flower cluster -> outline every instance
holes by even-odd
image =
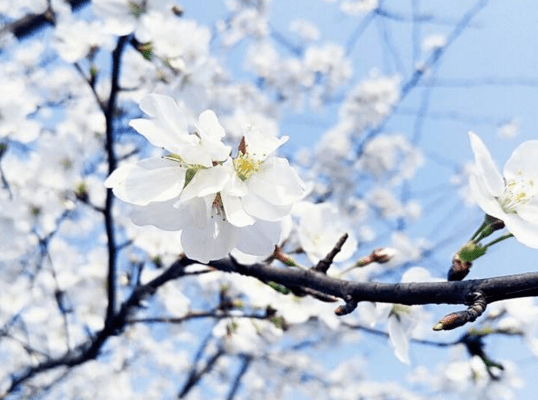
[[[538,139],[525,142],[516,148],[504,166],[503,177],[498,170],[488,150],[480,138],[475,133],[470,132],[471,145],[475,156],[476,169],[470,177],[470,185],[473,196],[478,205],[489,215],[502,220],[507,228],[519,242],[533,248],[538,248]]]
[[[208,110],[200,114],[194,133],[189,134],[186,113],[172,98],[162,95],[150,94],[140,101],[140,108],[151,118],[131,120],[131,126],[148,139],[151,144],[165,149],[170,152],[163,157],[144,159],[135,164],[125,164],[112,173],[105,183],[121,200],[138,206],[132,216],[133,222],[138,225],[153,225],[163,230],[181,231],[181,243],[186,256],[202,262],[223,258],[234,248],[252,255],[266,255],[272,252],[279,239],[281,220],[290,213],[293,204],[303,196],[303,183],[286,159],[272,155],[288,138],[267,136],[255,128],[246,129],[235,157],[231,157],[231,148],[222,142],[225,132],[213,111]]]

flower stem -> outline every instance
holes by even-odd
[[[495,244],[504,240],[508,238],[513,237],[513,235],[512,233],[508,233],[504,235],[503,235],[487,244],[484,245],[483,248],[486,249]]]
[[[372,263],[373,261],[372,256],[370,255],[368,256],[362,257],[355,263],[349,267],[343,270],[335,276],[338,278],[340,278],[352,270],[356,268],[359,268],[364,267]]]
[[[292,267],[296,267],[304,270],[307,268],[305,268],[299,264],[294,260],[287,254],[285,254],[279,246],[275,246],[275,251],[274,249],[273,257],[281,262],[286,265]]]
[[[480,227],[475,233],[471,239],[476,244],[486,237],[490,235],[494,232],[501,229],[505,226],[503,221],[499,219],[487,215],[484,221]]]
[[[489,219],[487,215],[485,219],[485,220],[473,235],[470,240],[471,241],[475,240],[475,239],[485,228],[489,223]],[[478,242],[479,240],[475,241]]]

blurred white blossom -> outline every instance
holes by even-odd
[[[315,204],[307,202],[302,202],[297,204],[293,213],[299,217],[299,222],[297,229],[300,244],[312,263],[316,263],[323,258],[333,249],[337,242],[344,233],[348,233],[348,238],[344,244],[341,251],[334,258],[335,262],[348,260],[356,251],[358,243],[353,230],[346,222],[336,206],[330,203]]]
[[[303,40],[310,41],[314,41],[320,39],[320,32],[318,27],[313,23],[309,21],[302,19],[294,19],[290,24],[290,31],[298,34]]]
[[[372,174],[375,179],[382,180],[387,180],[392,184],[398,183],[402,180],[409,179],[413,177],[417,169],[425,162],[421,152],[417,147],[413,146],[405,136],[401,134],[380,134],[375,137],[364,146],[364,150],[358,162],[360,168]]]
[[[501,138],[510,139],[518,135],[520,131],[521,127],[521,121],[517,118],[515,118],[511,120],[501,124],[498,127],[498,134]]]
[[[356,15],[374,10],[378,7],[378,0],[342,0],[340,5],[340,9],[345,13],[351,15]]]
[[[380,122],[390,113],[393,107],[399,99],[400,93],[400,78],[396,75],[389,77],[381,76],[377,71],[373,71],[370,77],[360,83],[349,91],[344,102],[339,110],[340,116],[348,125],[348,129],[353,131],[355,135],[360,135],[365,129],[376,126]]]
[[[442,48],[446,45],[446,36],[441,34],[431,34],[424,39],[422,43],[422,49],[427,52],[436,50]]]

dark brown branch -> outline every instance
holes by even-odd
[[[110,175],[116,169],[117,159],[114,148],[114,128],[113,124],[116,110],[116,101],[119,90],[119,77],[121,56],[128,38],[127,35],[119,38],[116,48],[112,55],[112,66],[111,89],[105,114],[106,122],[106,136],[105,149],[107,154],[108,164],[108,171]],[[115,242],[114,227],[114,222],[112,216],[112,210],[114,195],[109,187],[106,196],[104,214],[107,242],[109,263],[108,264],[108,279],[107,284],[108,302],[105,326],[110,325],[114,318],[116,307],[116,261],[117,247]]]
[[[287,287],[307,287],[324,294],[344,299],[351,297],[357,302],[364,301],[396,303],[410,305],[437,304],[470,304],[469,295],[478,291],[482,292],[487,303],[514,298],[538,296],[538,273],[529,273],[484,279],[450,282],[383,283],[369,282],[355,282],[342,280],[317,272],[286,267],[282,268],[264,264],[242,265],[230,258],[209,263],[210,267],[224,272],[240,274],[253,277],[265,282],[275,282]],[[184,258],[175,263],[162,274],[147,284],[137,288],[105,327],[92,338],[61,357],[46,360],[36,366],[29,367],[22,373],[13,375],[13,380],[7,391],[0,399],[4,398],[37,374],[62,366],[75,366],[97,357],[103,345],[110,336],[120,334],[129,322],[129,317],[138,307],[142,300],[154,294],[158,288],[167,282],[185,275],[184,268],[198,262]]]
[[[336,308],[335,313],[336,315],[341,316],[346,315],[351,313],[356,309],[358,305],[358,301],[351,296],[352,295],[348,295],[344,298],[345,304],[340,306]]]
[[[216,310],[212,310],[207,312],[199,311],[201,312],[190,312],[182,317],[160,317],[138,318],[134,318],[126,320],[126,324],[145,323],[155,324],[159,323],[168,324],[180,324],[193,319],[212,318],[218,320],[228,318],[238,319],[239,318],[265,320],[271,316],[267,312],[263,314],[255,314],[233,315],[227,313],[223,313]]]
[[[475,321],[480,316],[484,313],[487,305],[485,297],[483,293],[478,290],[471,295],[470,305],[467,310],[451,313],[442,318],[433,328],[435,330],[450,330],[462,326],[467,323]]]
[[[228,400],[233,400],[237,392],[240,387],[241,381],[251,364],[254,359],[252,355],[242,355],[242,362],[239,370],[235,378],[229,393],[226,398]]]
[[[319,261],[316,266],[311,269],[318,272],[326,273],[330,267],[333,261],[337,254],[341,251],[343,246],[348,238],[348,234],[346,232],[338,241],[332,250],[328,253],[326,257]]]
[[[423,282],[399,283],[355,282],[338,279],[313,271],[290,268],[280,268],[264,264],[242,265],[229,259],[224,259],[208,263],[211,267],[225,272],[238,273],[256,278],[265,282],[272,281],[287,287],[307,287],[328,295],[344,299],[349,295],[358,302],[365,301],[393,303],[409,305],[440,304],[469,304],[469,295],[477,291],[483,291],[487,304],[501,300],[524,297],[538,296],[538,273],[530,273],[474,280],[451,282]]]
[[[204,367],[200,370],[193,370],[192,372],[180,393],[178,394],[178,398],[184,398],[189,392],[199,381],[205,374],[211,371],[220,357],[225,354],[224,349],[220,348],[206,363]]]

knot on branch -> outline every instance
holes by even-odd
[[[462,326],[467,323],[475,321],[478,317],[484,313],[487,305],[486,299],[484,293],[480,291],[475,291],[470,295],[469,306],[467,310],[451,313],[442,318],[432,329],[437,331],[442,330],[450,330]]]
[[[344,244],[348,238],[348,233],[343,234],[334,247],[327,255],[327,256],[318,262],[317,265],[312,268],[312,270],[318,272],[327,273],[328,270],[337,254],[341,251]]]
[[[335,309],[335,313],[336,315],[341,316],[349,314],[352,312],[356,309],[358,305],[358,301],[355,299],[350,295],[346,295],[344,298],[345,304],[340,306]]]

